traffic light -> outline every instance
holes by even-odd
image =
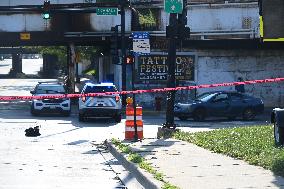
[[[50,13],[50,1],[49,0],[45,0],[44,2],[43,9],[43,15],[42,13],[43,19],[50,19],[51,18]]]
[[[177,28],[173,26],[168,25],[167,27],[166,25],[166,36],[167,38],[176,37],[177,35]]]
[[[134,62],[134,57],[130,55],[128,55],[126,61],[127,64],[133,64]]]
[[[111,27],[111,31],[113,32],[110,38],[110,53],[112,57],[114,65],[115,63],[116,65],[119,61],[118,50],[118,44],[119,40],[118,33],[118,29],[119,25],[114,26],[116,27]]]
[[[178,14],[178,34],[177,34],[179,39],[182,40],[190,37],[190,28],[186,26],[187,24],[187,16],[186,1],[184,1],[184,5],[185,7],[183,9],[182,14]]]
[[[186,26],[182,25],[178,25],[178,38],[181,40],[183,40],[187,38],[190,38],[190,28]]]

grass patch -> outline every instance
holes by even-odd
[[[270,124],[270,126],[264,125],[266,126],[254,126],[234,128],[222,129],[215,130],[207,132],[188,133],[186,132],[178,132],[174,134],[174,138],[192,143],[193,143],[199,146],[217,153],[221,153],[235,158],[244,160],[253,165],[256,165],[272,171],[277,175],[284,176],[284,148],[276,147],[274,143],[273,128]]]
[[[130,161],[137,164],[140,168],[145,170],[153,175],[155,179],[156,179],[164,183],[162,189],[180,189],[176,186],[172,185],[164,180],[164,175],[156,170],[154,168],[150,163],[146,162],[146,160],[141,156],[137,153],[132,151],[130,147],[128,145],[121,143],[122,142],[118,140],[113,138],[111,141],[120,151],[124,153],[129,154],[128,159]]]
[[[85,70],[83,73],[87,75],[94,76],[96,75],[96,70],[92,68],[88,68],[90,69]]]

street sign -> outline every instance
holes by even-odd
[[[118,9],[116,8],[109,8],[103,7],[105,8],[96,8],[96,11],[97,15],[118,15]]]
[[[149,32],[134,32],[132,33],[133,39],[133,52],[135,56],[139,55],[150,54],[150,45]]]
[[[20,33],[20,39],[23,40],[30,40],[30,33]]]
[[[152,54],[150,55],[142,55],[138,57],[138,61],[137,78],[140,80],[159,81],[163,80],[166,81],[168,77],[167,55],[160,54],[158,55]],[[175,76],[176,80],[190,81],[194,81],[194,70],[195,64],[196,58],[195,60],[195,55],[177,55],[176,58],[175,72]]]
[[[170,13],[177,13],[181,14],[183,9],[183,0],[164,0],[164,6],[165,12]]]

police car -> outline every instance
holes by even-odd
[[[121,122],[121,110],[122,106],[121,101],[119,94],[105,94],[98,96],[96,96],[92,97],[87,95],[90,93],[98,93],[113,92],[117,92],[116,86],[112,83],[104,83],[98,84],[90,83],[86,83],[83,88],[81,92],[81,96],[78,103],[79,109],[79,121],[85,121],[85,118],[92,117],[108,117],[112,118],[117,122]]]
[[[71,111],[71,107],[70,98],[46,98],[42,99],[33,99],[31,105],[31,114],[33,115],[37,115],[41,113],[60,113],[64,115],[65,116],[69,116]],[[45,96],[50,95],[54,96],[59,95],[66,94],[66,91],[64,85],[60,83],[56,82],[39,82],[36,86],[34,90],[30,91],[30,93],[34,96]]]

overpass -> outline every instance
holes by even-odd
[[[58,45],[67,46],[68,64],[70,68],[69,72],[72,73],[74,68],[74,46],[79,45],[102,46],[108,49],[110,45],[110,38],[112,34],[111,28],[122,23],[121,15],[104,16],[96,14],[96,8],[101,7],[116,7],[120,10],[120,5],[111,3],[105,4],[89,0],[51,0],[50,15],[51,13],[51,19],[43,19],[42,15],[44,7],[42,2],[30,0],[24,1],[25,5],[20,5],[24,2],[17,0],[4,0],[0,2],[0,21],[1,25],[0,36],[0,46],[5,47],[17,46]],[[252,49],[265,48],[282,48],[282,44],[261,43],[259,32],[259,9],[257,0],[248,0],[244,1],[232,0],[225,1],[221,0],[195,0],[187,5],[187,11],[188,17],[187,24],[191,29],[191,37],[183,41],[181,51],[188,51],[188,49],[217,48],[248,48]],[[141,30],[150,32],[151,49],[154,51],[164,51],[167,49],[166,28],[169,22],[168,18],[169,14],[164,12],[163,7],[163,1],[159,0],[143,0],[139,1],[133,0],[130,5],[125,8],[125,33],[126,37],[130,35],[132,31]],[[155,24],[149,26],[145,23],[140,23],[138,12],[150,8],[156,20]],[[130,42],[126,44],[131,44],[131,40],[127,38]]]

